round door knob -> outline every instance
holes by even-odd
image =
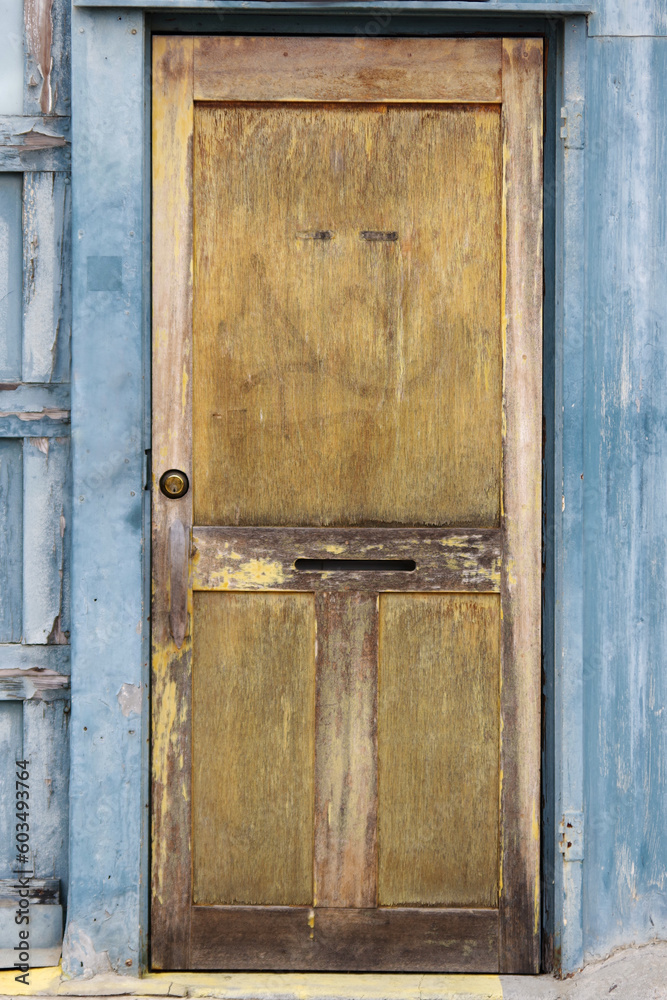
[[[183,471],[171,469],[165,472],[160,479],[160,490],[167,498],[176,499],[183,497],[187,492],[189,488],[189,483],[187,475]]]

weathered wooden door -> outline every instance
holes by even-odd
[[[542,45],[538,39],[155,38],[153,68],[153,964],[156,968],[537,971],[538,963],[540,600]]]

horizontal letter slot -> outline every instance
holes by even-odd
[[[353,559],[320,559],[298,558],[295,562],[295,568],[302,572],[330,572],[351,571],[376,572],[380,571],[389,572],[413,572],[416,568],[415,560],[397,559],[379,559],[375,560]]]

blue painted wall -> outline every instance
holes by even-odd
[[[72,165],[74,200],[72,395],[74,504],[73,509],[72,601],[71,836],[71,886],[63,968],[70,975],[116,970],[135,975],[146,958],[147,909],[148,665],[147,655],[148,613],[144,600],[148,545],[144,522],[146,468],[144,418],[149,371],[145,351],[146,315],[149,287],[145,274],[144,187],[146,124],[144,116],[144,32],[141,12],[73,10],[73,106],[75,135]]]
[[[587,49],[586,258],[584,525],[585,582],[584,749],[586,845],[583,898],[584,947],[587,958],[604,955],[621,944],[667,937],[667,193],[667,37],[589,37]],[[665,29],[664,4],[637,4],[637,27]],[[608,20],[596,19],[600,29],[631,27],[633,4],[612,4]]]

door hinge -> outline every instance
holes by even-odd
[[[561,108],[561,117],[563,124],[560,129],[560,137],[564,142],[565,148],[572,149],[583,149],[585,142],[585,118],[584,113],[585,107],[583,99],[576,101],[571,101],[568,105]]]
[[[565,861],[584,861],[583,811],[570,811],[564,813],[559,824],[559,849]]]

